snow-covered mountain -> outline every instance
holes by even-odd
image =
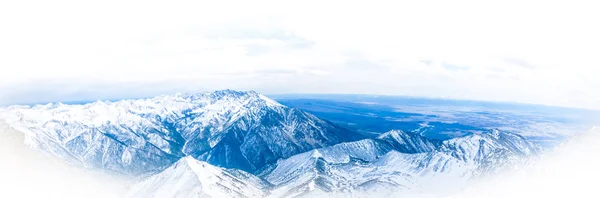
[[[519,135],[493,130],[487,133],[472,135],[440,142],[434,147],[424,138],[411,139],[393,138],[399,142],[392,142],[389,136],[406,137],[412,135],[402,131],[392,131],[376,139],[366,139],[358,141],[341,143],[298,154],[288,158],[282,159],[258,172],[256,176],[240,171],[233,175],[230,171],[188,158],[177,163],[163,172],[153,176],[137,185],[133,194],[149,197],[196,197],[200,196],[215,197],[231,196],[238,197],[346,197],[390,196],[445,195],[455,193],[467,186],[472,179],[479,174],[481,169],[500,168],[498,167],[488,167],[490,162],[506,160],[539,154],[539,148]],[[201,194],[208,184],[216,187],[208,190],[209,195]],[[407,152],[401,145],[423,152]],[[415,147],[415,141],[422,143],[420,147]],[[138,192],[147,192],[151,194],[143,194]],[[496,155],[502,152],[506,155]]]
[[[408,133],[398,130],[393,130],[380,135],[378,139],[384,140],[392,145],[394,149],[400,152],[407,153],[417,153],[434,151],[441,143],[441,141],[426,138],[417,133]]]
[[[253,188],[243,196],[252,197],[329,197],[341,196],[366,197],[373,195],[383,196],[445,195],[455,193],[465,187],[483,169],[497,168],[488,166],[489,162],[505,160],[505,157],[518,157],[518,155],[497,155],[497,153],[516,153],[524,155],[539,155],[539,148],[518,135],[494,130],[484,134],[476,134],[440,142],[434,149],[427,143],[421,145],[425,147],[413,147],[412,139],[404,139],[398,142],[390,142],[390,139],[367,139],[351,142],[346,142],[301,153],[285,159],[281,159],[258,172],[255,177],[243,172],[239,174],[230,174],[228,170],[218,168],[199,162],[210,172],[194,170],[188,165],[192,159],[188,158],[184,166],[179,162],[162,173],[153,176],[139,184],[135,192],[150,192],[155,194],[146,194],[145,197],[183,193],[201,192],[206,183],[217,185],[227,195],[242,196],[237,194],[244,188]],[[404,153],[405,148],[396,148],[403,143],[407,146],[423,152]],[[396,136],[408,136],[402,131],[390,131]],[[217,175],[220,183],[216,183],[211,175]],[[213,197],[219,197],[219,193],[211,192]],[[427,139],[418,139],[417,142],[427,142]],[[195,183],[190,186],[183,186],[188,183]],[[196,175],[203,175],[208,177],[200,177]],[[192,182],[180,182],[190,180]]]
[[[59,103],[31,106],[12,106],[0,110],[0,116],[12,127],[27,134],[26,142],[30,146],[47,152],[73,163],[81,164],[86,167],[102,169],[135,175],[164,169],[185,156],[190,156],[221,167],[238,169],[253,172],[281,158],[287,158],[295,154],[343,142],[359,140],[361,136],[351,131],[341,128],[300,110],[284,106],[262,95],[252,91],[246,92],[224,90],[209,93],[168,95],[145,99],[110,102],[99,101],[83,105],[67,105]]]
[[[491,130],[489,133],[477,134],[459,138],[451,139],[443,142],[439,150],[449,154],[468,163],[479,164],[488,156],[501,151],[507,151],[513,155],[522,156],[532,156],[541,152],[541,148],[529,141],[524,137],[517,134],[506,132],[501,132],[498,130]]]
[[[411,135],[401,131],[392,131],[379,137],[385,139],[365,140],[353,142],[348,142],[299,154],[290,158],[281,160],[271,168],[260,174],[277,188],[270,196],[283,197],[306,196],[311,197],[322,194],[331,193],[343,193],[358,194],[362,192],[376,192],[382,196],[386,193],[396,194],[400,192],[411,193],[449,193],[454,192],[467,185],[470,180],[484,170],[491,171],[499,166],[491,162],[500,162],[510,157],[526,157],[540,154],[540,148],[528,142],[524,137],[511,133],[494,130],[487,133],[472,135],[436,143],[430,143],[424,138],[388,138],[392,136],[401,137],[407,137]],[[422,152],[409,152],[399,144],[414,150],[408,150]],[[418,142],[422,146],[414,147]],[[495,155],[503,152],[507,155]]]
[[[360,193],[376,193],[380,196],[398,195],[402,193],[415,194],[448,194],[466,186],[472,179],[498,169],[520,163],[522,159],[540,154],[541,149],[520,135],[496,130],[442,141],[429,139],[416,133],[393,130],[371,139],[366,139],[357,133],[339,127],[300,110],[284,106],[258,93],[225,90],[208,93],[164,95],[155,98],[109,102],[99,101],[82,105],[67,105],[59,103],[31,106],[13,106],[0,109],[0,119],[4,119],[9,126],[24,133],[28,145],[75,164],[134,176],[138,178],[127,197],[318,197],[335,195],[360,197]]]
[[[600,161],[597,156],[598,151],[600,151],[600,128],[591,128],[593,129],[578,132],[568,138],[559,145],[543,155],[533,163],[526,166],[522,167],[517,171],[511,171],[503,172],[481,181],[462,192],[447,198],[477,198],[481,197],[492,198],[504,198],[508,197],[517,198],[542,197],[567,197],[588,198],[597,197],[598,187],[597,183],[591,181],[596,181],[600,176],[600,172],[596,170],[600,167]]]
[[[497,130],[492,130],[488,133],[473,135],[461,138],[457,138],[448,140],[443,143],[439,150],[476,167],[474,173],[474,177],[482,177],[501,170],[510,169],[529,163],[542,154],[542,148],[523,137],[517,134],[505,132],[501,132]]]
[[[137,198],[161,198],[165,197],[180,198],[221,198],[230,197],[234,198],[251,197],[264,197],[270,188],[270,184],[255,176],[245,172],[237,170],[229,170],[217,167],[204,162],[198,161],[190,157],[184,157],[173,165],[162,172],[141,181],[132,187],[131,191],[124,197]]]

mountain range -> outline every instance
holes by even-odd
[[[442,141],[427,138],[415,133],[393,130],[373,138],[368,138],[303,111],[285,106],[253,91],[244,92],[228,90],[205,93],[165,95],[146,99],[124,100],[112,102],[104,101],[75,105],[67,105],[60,103],[30,106],[12,106],[0,109],[0,117],[11,127],[25,134],[25,143],[29,146],[79,166],[130,176],[134,184],[126,197],[306,197],[338,195],[359,195],[366,192],[374,192],[396,196],[398,192],[411,193],[448,193],[466,186],[472,179],[489,172],[541,153],[540,148],[518,134],[495,130]]]

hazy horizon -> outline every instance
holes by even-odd
[[[0,8],[0,23],[4,28],[0,35],[3,70],[0,74],[0,104],[24,102],[144,97],[166,93],[221,89],[254,90],[266,94],[289,93],[336,93],[379,94],[527,103],[599,109],[600,99],[597,59],[600,31],[592,26],[599,13],[586,4],[538,1],[505,1],[493,3],[482,3],[477,1],[391,2],[385,1],[353,2],[336,2],[305,1],[298,3],[265,0],[250,2],[231,1],[213,2],[182,1],[165,3],[142,1],[105,1],[98,3],[61,0],[50,3],[45,1],[24,2],[20,1],[3,2]]]
[[[276,99],[294,98],[299,99],[303,98],[308,99],[312,98],[319,99],[326,99],[330,96],[336,96],[336,98],[347,96],[348,97],[384,97],[408,99],[426,100],[449,101],[474,102],[478,103],[499,104],[514,105],[537,106],[561,108],[576,109],[594,111],[600,111],[600,107],[596,108],[592,108],[572,106],[566,106],[546,104],[532,103],[513,101],[483,100],[454,98],[441,97],[423,96],[400,95],[384,94],[371,94],[349,93],[280,93],[268,94],[257,92],[271,98]],[[113,101],[136,99],[145,99],[165,95],[181,94],[183,93],[190,94],[203,93],[215,91],[220,91],[218,90],[208,90],[204,91],[174,92],[162,93],[154,95],[131,97],[121,97],[89,98],[80,98],[57,100],[21,102],[10,104],[4,104],[0,103],[0,107],[3,107],[15,105],[41,105],[53,103],[74,104],[86,104],[98,101]],[[255,91],[253,90],[233,90],[236,91]],[[232,90],[230,89],[220,89],[223,90]]]

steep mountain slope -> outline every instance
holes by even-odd
[[[234,170],[228,170],[216,167],[204,162],[198,161],[190,157],[185,157],[164,171],[145,179],[134,185],[126,197],[133,198],[160,198],[164,197],[181,198],[210,198],[233,197],[237,198],[254,197],[264,197],[269,187],[269,184],[250,174],[242,171]]]
[[[440,188],[439,184],[452,180],[456,185],[461,180],[466,181],[464,176],[470,168],[457,159],[437,152],[412,154],[402,153],[396,151],[380,152],[376,155],[363,155],[362,159],[345,154],[331,156],[326,154],[329,147],[294,156],[278,162],[275,168],[264,173],[264,178],[276,186],[269,197],[308,197],[320,194],[340,193],[345,194],[355,194],[363,192],[392,193],[407,192],[423,192],[427,188]],[[447,186],[453,184],[444,184],[440,186]]]
[[[494,162],[501,162],[539,154],[539,148],[520,136],[515,134],[494,130],[487,133],[472,135],[440,142],[438,147],[416,138],[392,138],[385,141],[377,140],[365,140],[344,143],[311,151],[278,161],[273,167],[260,174],[277,188],[272,192],[271,197],[296,197],[311,196],[315,194],[348,193],[353,195],[368,192],[375,192],[380,196],[397,195],[401,193],[419,193],[450,194],[467,185],[477,174],[499,168]],[[404,136],[401,131],[393,131],[383,137]],[[436,149],[429,152],[402,153],[411,147],[410,151]],[[401,143],[408,143],[406,147],[397,147]],[[412,146],[414,142],[421,142],[420,146]]]
[[[451,139],[443,142],[439,150],[460,160],[466,163],[477,167],[473,174],[478,177],[482,177],[491,173],[504,169],[511,169],[521,164],[527,163],[531,160],[535,160],[535,157],[540,156],[542,152],[541,148],[524,137],[517,134],[505,132],[501,132],[497,130],[491,130],[489,133],[477,134],[460,138]]]
[[[143,177],[129,192],[128,197],[290,197],[353,196],[371,192],[383,197],[429,193],[438,194],[447,194],[466,186],[473,178],[498,169],[520,163],[523,158],[540,154],[541,150],[525,138],[516,134],[496,130],[443,141],[432,140],[415,133],[392,130],[373,139],[368,139],[304,112],[280,104],[254,92],[223,91],[198,94],[178,94],[138,100],[125,100],[114,102],[98,102],[82,105],[53,104],[32,106],[16,106],[0,109],[0,119],[5,119],[10,126],[24,133],[26,143],[31,147],[39,149],[78,165]]]
[[[327,193],[338,191],[349,186],[347,186],[344,176],[336,173],[331,164],[359,163],[362,161],[369,161],[374,160],[391,150],[389,146],[383,145],[373,140],[360,140],[362,141],[344,143],[296,155],[287,159],[278,161],[272,168],[264,171],[260,175],[278,188],[272,192],[272,197],[289,197],[303,195],[307,193],[316,193],[312,191]]]
[[[422,148],[414,147],[414,141],[424,143],[427,139],[404,139],[401,143],[395,140],[377,139],[365,139],[358,141],[340,143],[332,146],[321,148],[295,155],[286,159],[282,159],[277,162],[262,169],[256,176],[264,179],[268,184],[259,184],[258,189],[262,189],[264,194],[268,197],[298,197],[331,196],[336,195],[343,196],[347,193],[358,193],[372,191],[380,192],[387,190],[417,191],[423,188],[419,182],[423,181],[422,177],[426,176],[435,177],[437,172],[451,172],[456,169],[455,164],[460,161],[450,156],[432,152],[426,152],[411,154],[394,151],[394,149],[406,150],[406,148],[412,148],[418,150],[426,150],[430,144],[420,144],[426,146]],[[182,191],[180,197],[209,196],[197,193],[202,191],[203,183],[215,183],[205,177],[198,179],[194,172],[180,161],[166,170],[137,185],[143,187],[136,190],[132,194],[147,196],[156,196],[160,194],[166,196],[173,196]],[[233,179],[229,176],[219,176],[223,183],[218,186],[231,186],[234,181],[241,181],[245,184],[252,184],[258,182],[245,182],[248,177]],[[408,136],[401,131],[393,131],[395,136]],[[235,194],[238,190],[225,189],[230,195]],[[157,194],[140,194],[139,191],[157,192]],[[212,173],[202,173],[202,175],[213,175],[215,171]],[[215,172],[222,173],[223,169],[219,169]],[[263,187],[272,185],[272,189]],[[214,193],[213,197],[219,193]]]
[[[441,141],[426,138],[419,134],[415,133],[409,133],[399,130],[393,130],[382,134],[376,139],[384,140],[393,146],[395,150],[404,153],[415,153],[430,152],[435,150],[441,145]]]
[[[13,106],[0,110],[0,118],[5,118],[10,126],[26,134],[26,143],[30,146],[50,153],[68,161],[88,167],[135,175],[162,170],[185,156],[191,156],[218,166],[243,170],[253,172],[281,158],[286,158],[295,154],[343,142],[359,140],[361,136],[332,124],[302,111],[284,106],[255,92],[243,92],[225,90],[208,93],[167,95],[148,99],[130,100],[123,100],[115,102],[98,102],[82,105],[65,105],[60,103],[34,106]]]

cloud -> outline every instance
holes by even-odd
[[[513,58],[508,58],[504,60],[507,61],[507,62],[524,68],[531,69],[535,69],[535,66],[532,65],[526,61],[521,59]]]
[[[350,69],[367,70],[375,70],[379,72],[382,69],[388,68],[387,67],[376,62],[365,58],[351,57],[350,56],[344,65],[345,67],[346,65],[346,69]]]
[[[470,69],[470,67],[466,66],[455,65],[446,63],[442,63],[441,66],[446,69],[453,71],[466,71]]]
[[[375,93],[525,102],[593,108],[600,95],[595,89],[600,82],[596,75],[600,62],[596,57],[600,31],[590,26],[599,15],[586,4],[526,1],[507,1],[483,4],[476,1],[391,2],[387,1],[357,2],[327,2],[309,1],[298,3],[262,0],[253,2],[233,1],[206,2],[182,1],[165,3],[150,1],[105,1],[98,3],[60,0],[55,2],[3,2],[0,8],[0,24],[4,28],[0,35],[0,67],[0,93],[8,103],[47,97],[41,92],[48,88],[26,85],[35,82],[51,82],[81,90],[121,83],[139,84],[154,93],[165,92],[156,82],[166,83],[175,90],[193,85],[201,89],[231,88],[260,90],[268,94],[280,92],[337,93]],[[590,98],[576,98],[569,95],[575,89],[584,91]],[[69,94],[45,99],[50,100],[65,100],[75,96]],[[276,74],[267,71],[277,70],[288,71]],[[115,95],[129,96],[129,90]],[[33,94],[19,95],[14,92],[27,92]],[[291,76],[302,78],[291,80]]]

